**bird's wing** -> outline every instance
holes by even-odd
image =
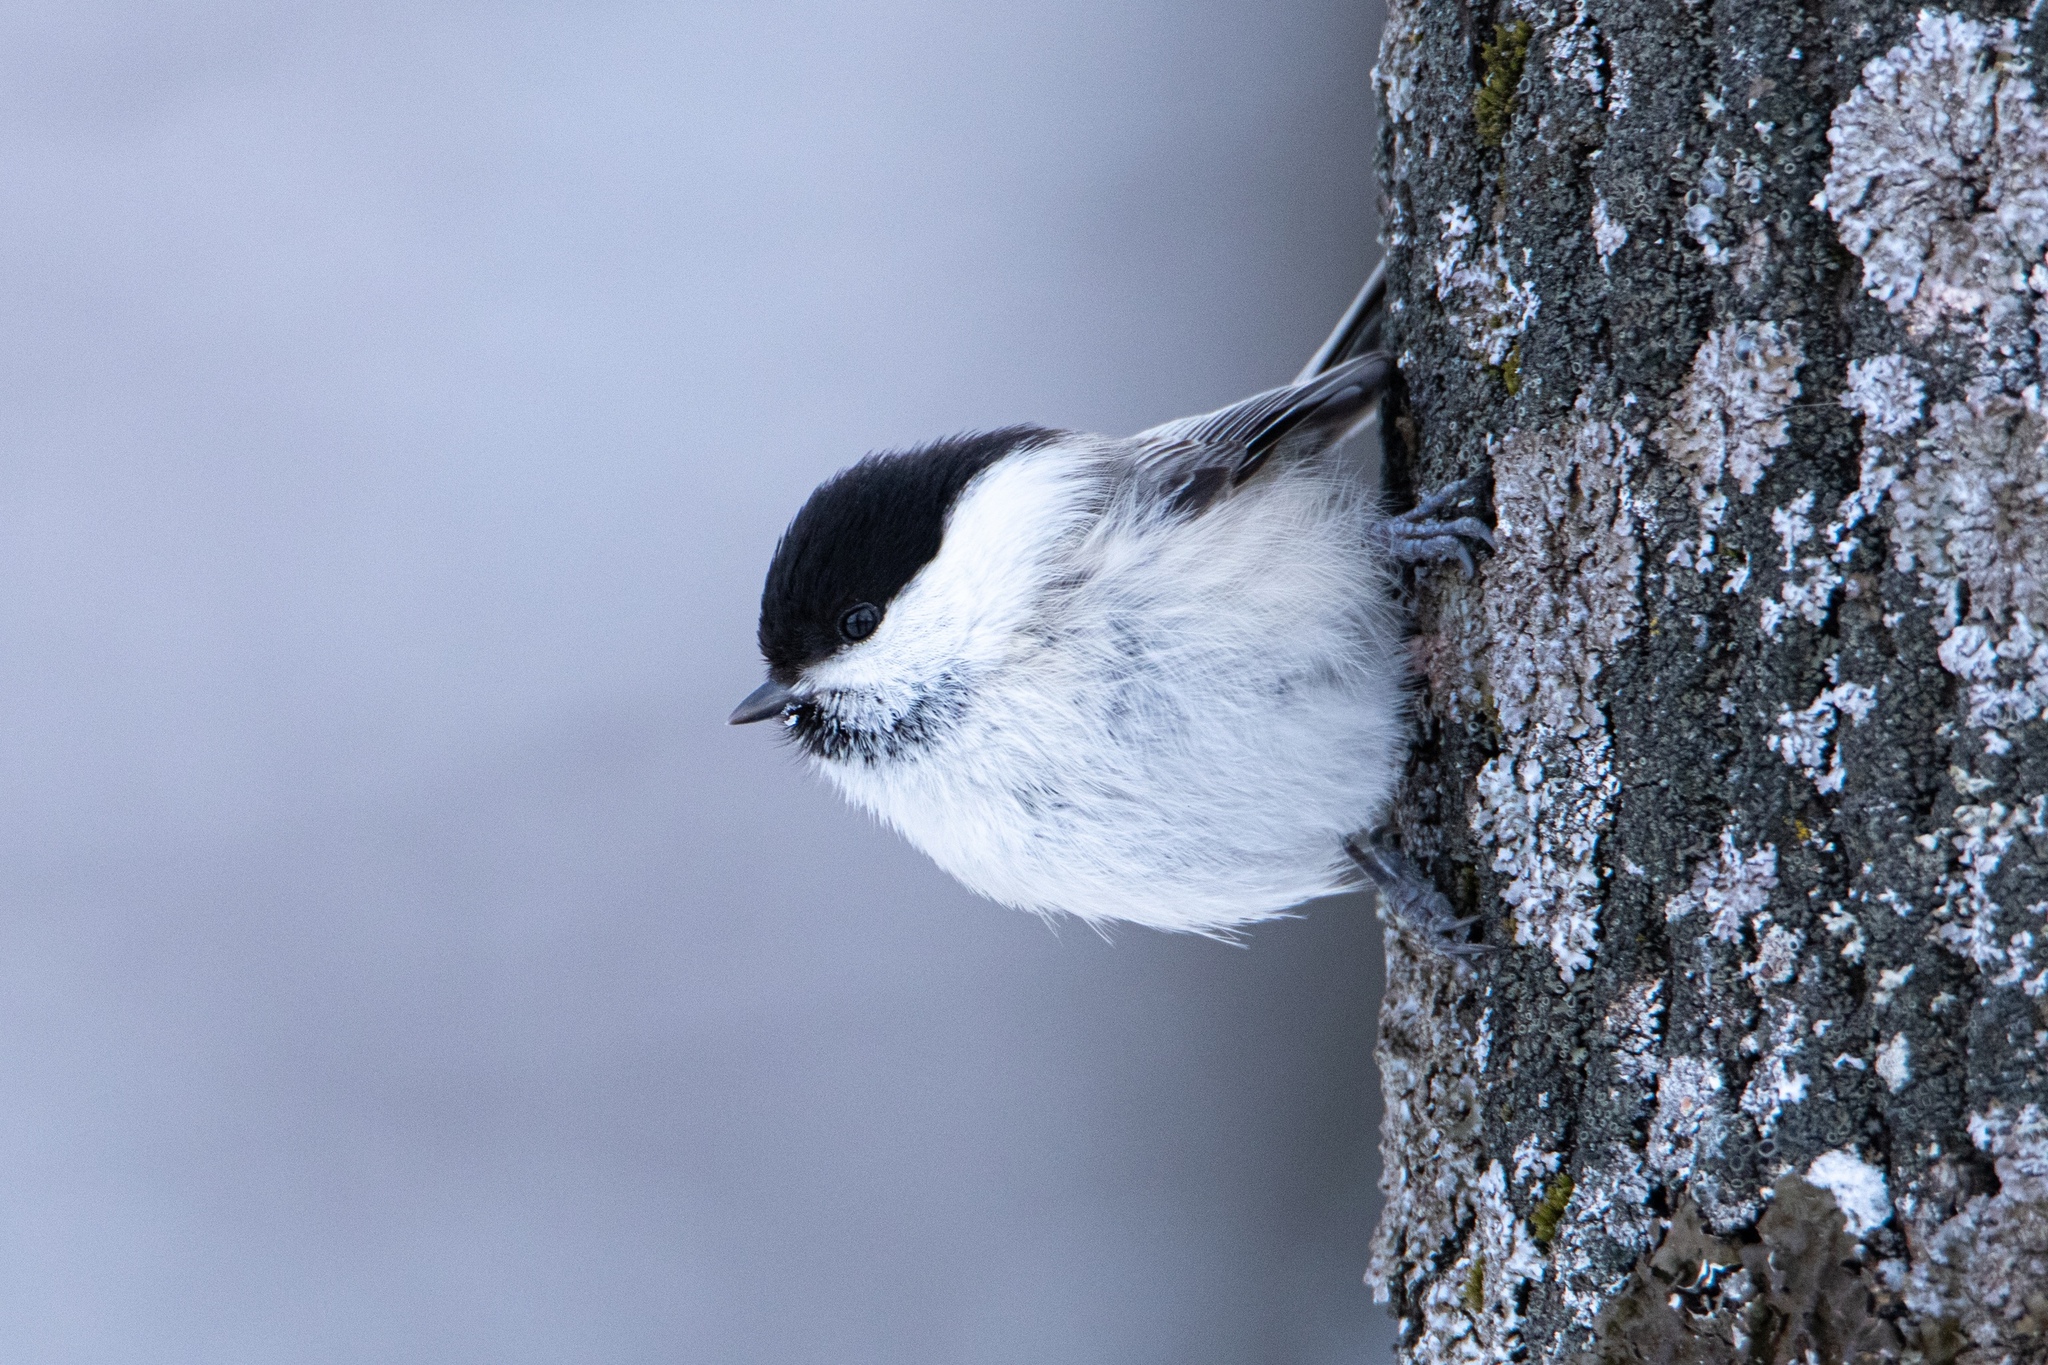
[[[1228,489],[1244,484],[1280,452],[1307,455],[1337,442],[1364,420],[1394,374],[1392,357],[1375,352],[1344,361],[1307,381],[1271,390],[1214,412],[1163,424],[1133,437],[1143,471],[1176,513],[1203,511]]]

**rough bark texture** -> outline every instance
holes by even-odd
[[[1400,836],[1504,953],[1469,963],[1427,955],[1391,931],[1382,1042],[1388,1206],[1368,1277],[1401,1316],[1403,1356],[1420,1361],[2048,1360],[2048,455],[2041,385],[2048,323],[2048,19],[2019,5],[1924,11],[1883,0],[1596,0],[1469,9],[1457,0],[1395,0],[1378,68],[1391,273],[1389,336],[1408,387],[1389,424],[1392,479],[1416,487],[1490,471],[1502,550],[1471,583],[1446,574],[1419,589],[1420,727]]]

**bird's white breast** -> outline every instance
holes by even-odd
[[[1196,518],[1169,519],[1106,503],[1108,444],[1063,443],[1003,460],[970,486],[952,512],[940,552],[898,596],[873,640],[818,670],[819,686],[860,690],[882,714],[944,675],[958,686],[959,714],[929,742],[891,759],[820,764],[847,796],[881,816],[972,890],[1020,907],[1211,933],[1250,923],[1352,882],[1341,839],[1380,821],[1402,741],[1402,654],[1385,576],[1368,534],[1376,511],[1369,490],[1331,465],[1310,462],[1267,473]]]

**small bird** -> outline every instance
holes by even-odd
[[[736,726],[774,718],[844,796],[883,819],[975,893],[1024,909],[1220,936],[1372,880],[1398,919],[1447,954],[1488,952],[1379,830],[1405,762],[1410,664],[1396,598],[1401,568],[1456,560],[1471,574],[1473,547],[1494,548],[1486,525],[1459,510],[1478,496],[1476,481],[1459,482],[1390,517],[1342,441],[1373,415],[1396,365],[1377,349],[1382,269],[1296,383],[1122,439],[1019,425],[868,456],[816,488],[776,546],[763,591],[758,638],[769,676],[729,717]]]

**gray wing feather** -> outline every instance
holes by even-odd
[[[1213,412],[1176,420],[1142,432],[1133,439],[1147,444],[1203,446],[1236,453],[1242,463],[1261,459],[1290,436],[1317,437],[1317,445],[1327,444],[1345,433],[1383,391],[1394,373],[1392,358],[1382,353],[1370,353],[1345,362],[1307,381],[1269,390]]]
[[[1366,418],[1395,371],[1391,358],[1382,353],[1373,353],[1344,362],[1309,381],[1267,391],[1220,410],[1164,424],[1135,436],[1141,462],[1175,512],[1192,512],[1204,509],[1230,488],[1241,485],[1265,466],[1276,453],[1309,454],[1335,443]]]
[[[1220,410],[1163,424],[1132,437],[1143,500],[1182,516],[1200,513],[1228,491],[1254,476],[1277,453],[1310,454],[1333,444],[1368,419],[1395,372],[1391,357],[1377,350],[1384,315],[1386,267],[1382,259],[1334,329],[1294,383],[1258,394]]]

